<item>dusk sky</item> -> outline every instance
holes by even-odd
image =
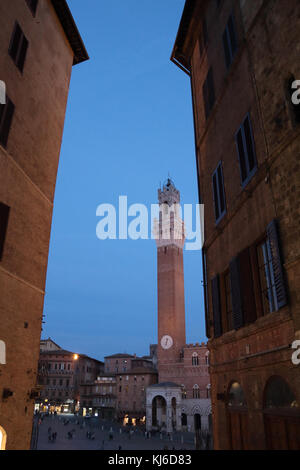
[[[100,0],[71,0],[69,4],[90,57],[90,61],[76,66],[73,70],[57,184],[48,269],[45,304],[45,322],[42,337],[50,337],[62,347],[78,353],[83,353],[102,360],[105,355],[123,352],[141,355],[148,354],[150,343],[157,343],[157,311],[156,246],[154,240],[133,241],[119,240],[99,241],[96,236],[97,217],[96,210],[100,203],[110,203],[118,207],[118,196],[127,195],[129,204],[140,203],[149,206],[157,202],[157,190],[170,174],[181,194],[183,203],[197,204],[198,200],[190,85],[189,78],[169,60],[184,6],[184,0],[118,0],[111,2]],[[205,341],[201,256],[201,251],[184,251],[187,337],[188,343]]]

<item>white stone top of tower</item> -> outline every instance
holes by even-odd
[[[176,188],[173,182],[169,178],[163,188],[158,190],[158,196],[160,208],[160,215],[159,220],[155,219],[154,222],[153,232],[158,248],[170,245],[175,245],[182,249],[185,242],[185,234],[184,223],[182,219],[180,200],[180,193]]]
[[[160,188],[158,191],[158,197],[159,203],[160,205],[164,204],[168,204],[170,206],[181,203],[180,202],[180,193],[176,188],[174,184],[170,178],[169,177],[167,181],[164,185],[162,191]]]

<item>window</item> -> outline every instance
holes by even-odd
[[[236,142],[240,165],[240,169],[242,185],[245,186],[250,180],[256,171],[257,167],[257,163],[256,159],[254,142],[251,123],[249,113],[246,117],[240,128],[236,134]]]
[[[181,385],[182,393],[182,399],[187,399],[187,394],[186,389],[184,384]]]
[[[28,41],[22,31],[18,23],[16,23],[11,40],[9,50],[9,54],[20,71],[23,72],[26,57],[28,46]]]
[[[216,276],[211,282],[212,299],[213,313],[214,335],[215,339],[216,338],[220,337],[223,333],[222,322],[221,311],[220,290],[220,281],[219,276]]]
[[[218,223],[226,212],[225,194],[222,163],[220,162],[218,166],[213,175],[213,192],[215,212],[216,223]]]
[[[34,16],[35,16],[38,4],[38,0],[26,0],[26,2],[31,11],[33,15]]]
[[[236,34],[233,15],[231,15],[228,22],[225,30],[223,34],[223,42],[225,57],[225,62],[228,69],[233,61],[237,48],[237,43]]]
[[[10,130],[14,113],[15,107],[14,105],[8,96],[6,96],[6,104],[0,104],[0,144],[5,148],[6,148],[8,140]]]
[[[208,350],[207,353],[205,355],[205,361],[206,365],[209,365],[209,356],[210,354]]]
[[[198,385],[194,385],[193,390],[193,398],[195,399],[199,399],[200,397],[200,389]]]
[[[233,329],[233,314],[232,307],[231,290],[230,277],[230,273],[228,270],[225,274],[224,278],[225,288],[226,309],[227,330],[228,331],[234,330]]]
[[[193,353],[192,358],[192,365],[194,366],[198,366],[199,364],[199,358],[197,353]]]
[[[2,203],[0,203],[0,261],[2,260],[7,230],[9,217],[10,208],[6,205]]]
[[[215,93],[214,88],[213,71],[211,67],[210,69],[205,82],[203,86],[203,96],[205,108],[205,112],[206,118],[207,120],[215,103]]]
[[[267,242],[267,239],[257,247],[257,253],[259,276],[260,282],[263,311],[263,315],[274,312],[275,308],[275,293],[274,278],[272,274],[273,269]]]

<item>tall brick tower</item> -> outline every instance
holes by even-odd
[[[185,326],[184,272],[183,265],[183,249],[185,237],[184,232],[184,224],[180,216],[180,193],[169,178],[162,190],[158,190],[158,195],[160,210],[160,214],[159,221],[156,221],[155,232],[157,247],[158,293],[158,359],[159,381],[164,383],[165,377],[164,371],[180,362],[182,351],[186,343]]]

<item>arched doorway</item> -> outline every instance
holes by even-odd
[[[172,416],[172,429],[175,430],[176,430],[177,426],[176,409],[176,399],[177,398],[173,397],[171,402]]]
[[[153,399],[152,404],[152,426],[159,429],[166,426],[166,422],[167,418],[166,413],[167,406],[165,398],[161,396],[157,396]]]
[[[6,445],[7,435],[4,429],[0,426],[0,450],[4,450],[6,449]]]
[[[182,422],[182,427],[187,427],[187,415],[186,413],[182,413],[182,418],[181,416]]]
[[[194,426],[195,432],[201,431],[201,415],[197,413],[194,416]]]
[[[268,450],[300,450],[300,408],[295,396],[288,385],[285,380],[278,376],[274,376],[269,379],[266,385],[264,393],[264,419],[265,425],[266,445]]]
[[[230,446],[232,450],[248,450],[248,415],[247,404],[242,387],[238,382],[233,382],[229,389],[227,400],[228,419],[230,442]]]

